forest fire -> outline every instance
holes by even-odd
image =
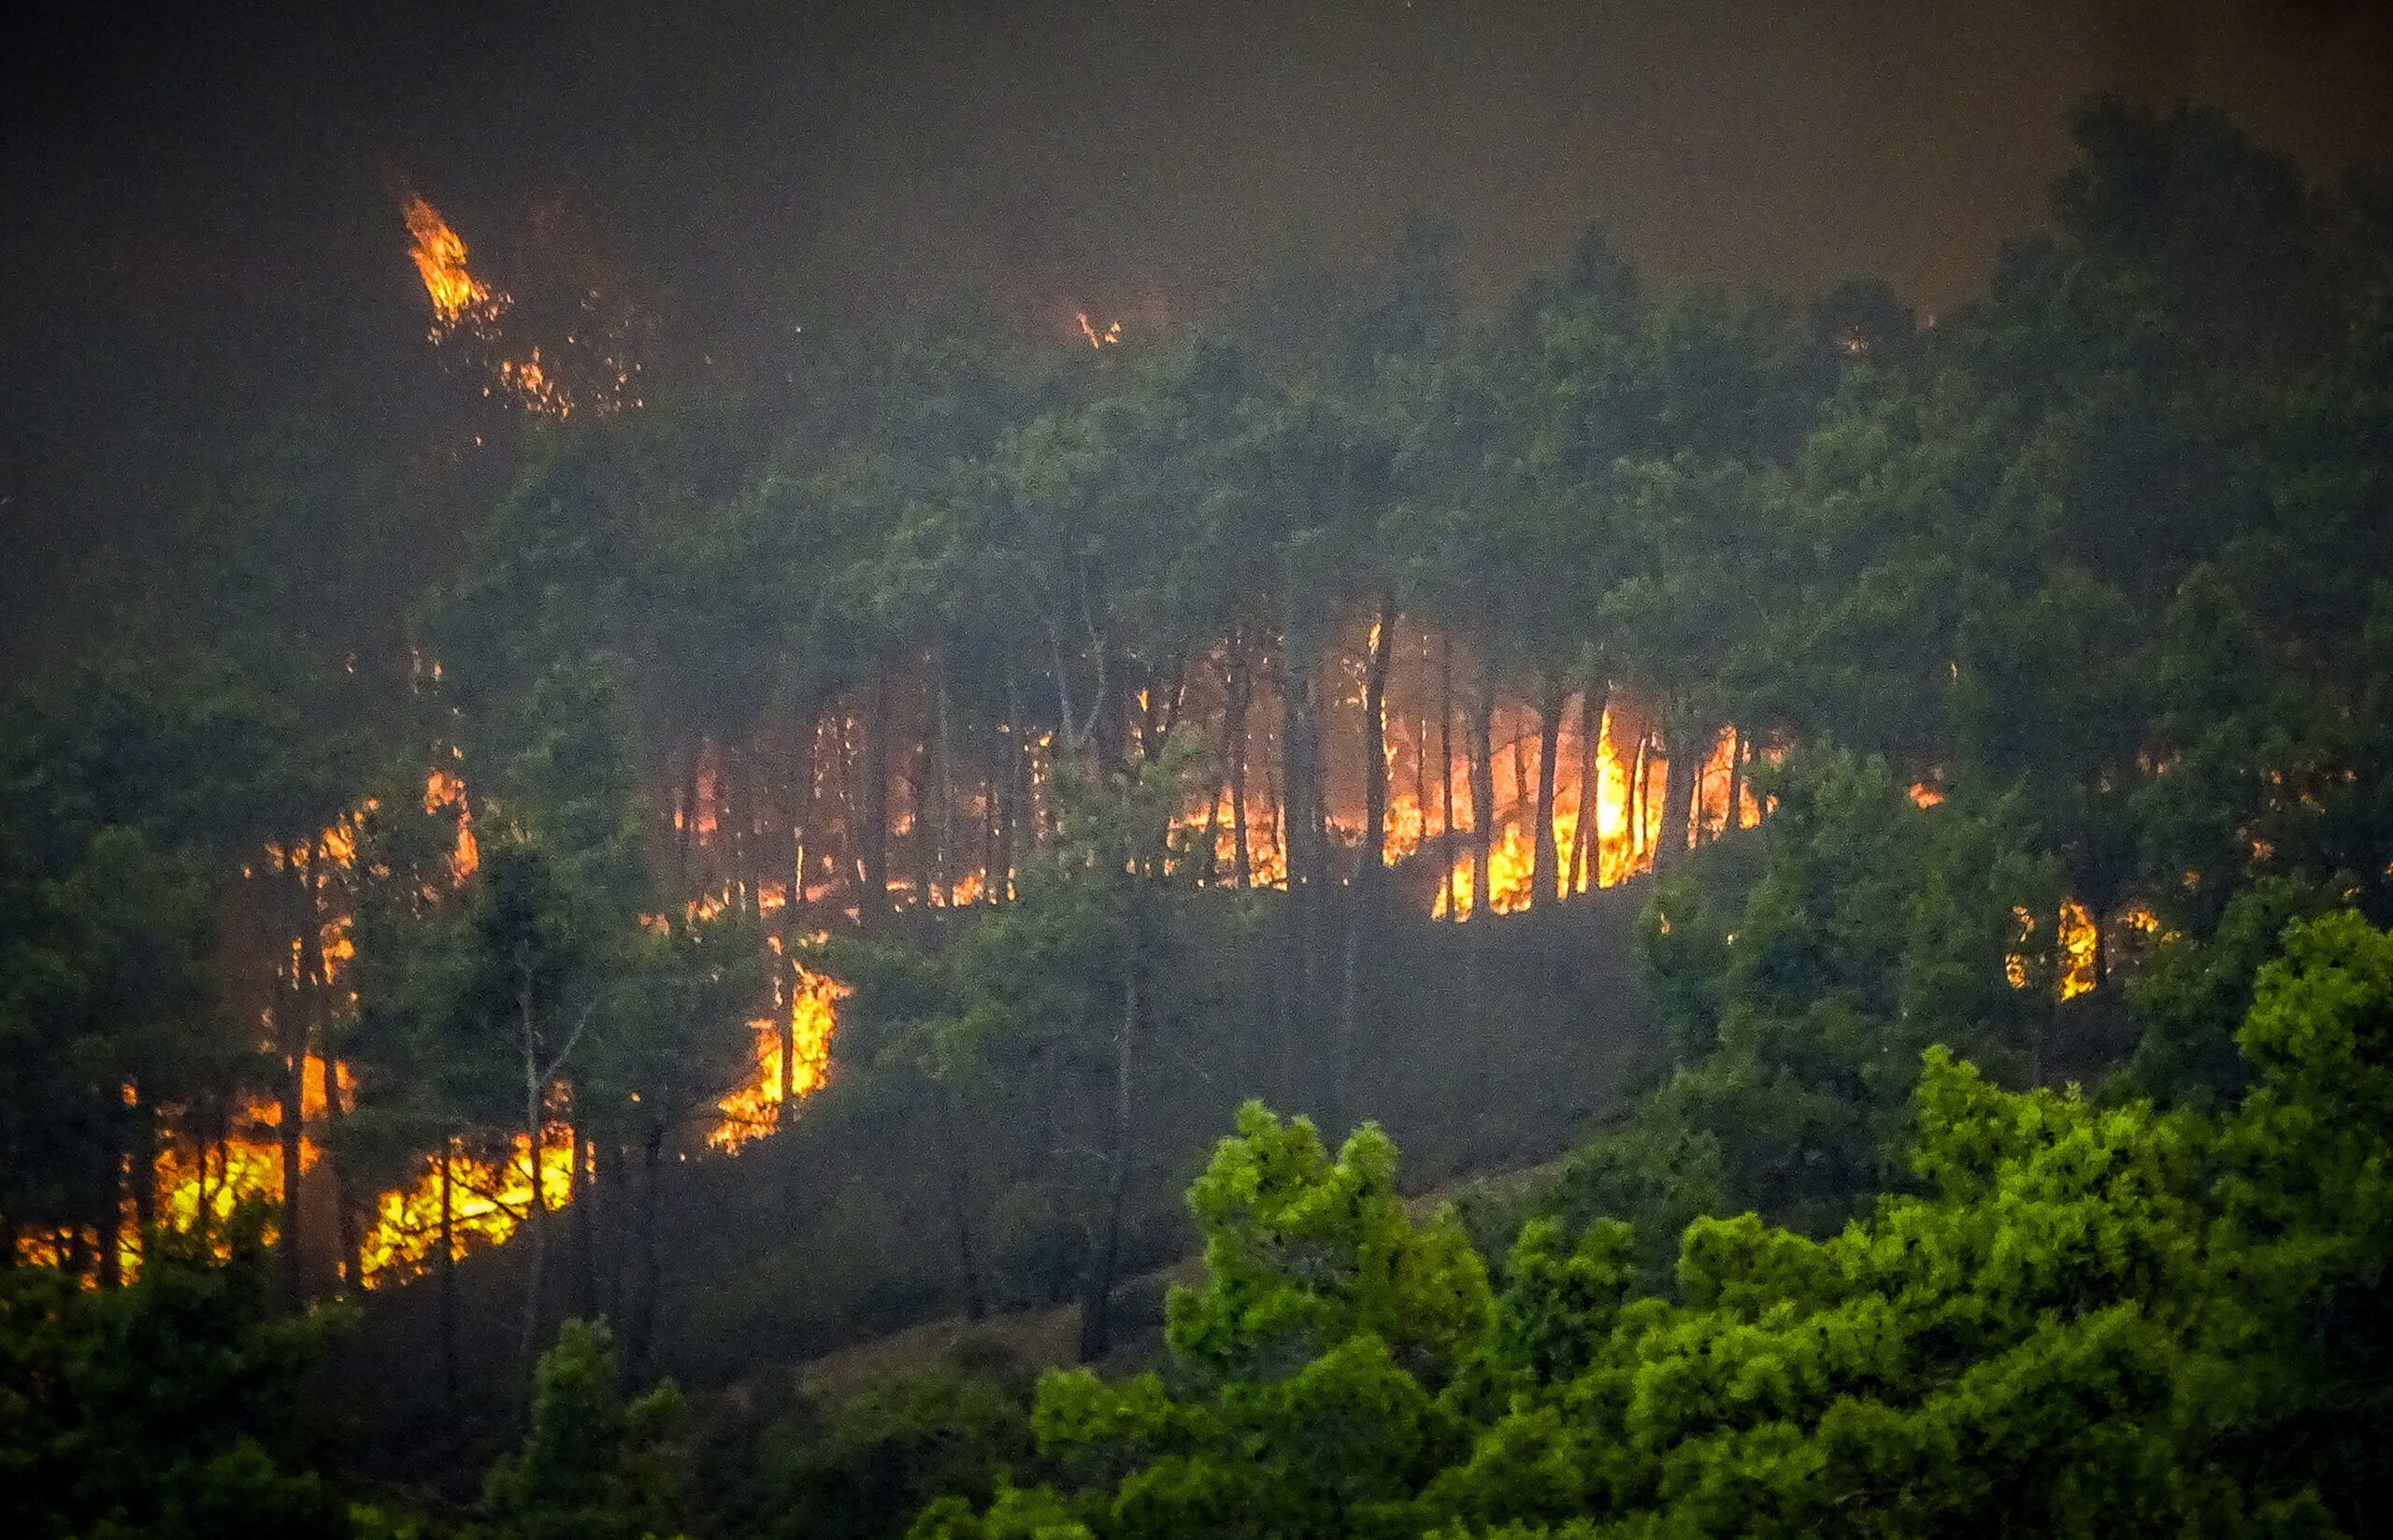
[[[435,207],[420,194],[409,193],[403,202],[402,216],[415,243],[410,253],[432,304],[434,318],[428,339],[438,345],[461,330],[487,341],[495,340],[497,323],[511,302],[506,293],[493,292],[470,273],[466,266],[467,248]]]
[[[637,319],[628,304],[578,274],[573,278],[569,325],[519,325],[540,306],[520,307],[513,292],[492,288],[467,269],[468,247],[427,199],[410,192],[402,202],[402,215],[413,241],[410,253],[433,309],[428,339],[437,347],[462,339],[471,369],[481,377],[480,392],[539,417],[563,420],[583,409],[604,417],[641,404],[636,386],[642,370],[626,344]],[[524,329],[543,334],[548,342],[531,342],[511,334]],[[539,221],[542,231],[561,224],[561,216]]]
[[[780,1013],[750,1023],[755,1034],[755,1071],[749,1083],[717,1104],[724,1119],[706,1139],[710,1148],[735,1154],[746,1144],[777,1129],[783,1108],[824,1086],[829,1075],[831,1040],[836,1029],[836,1001],[847,992],[841,985],[794,962],[781,987],[789,994],[785,1023]]]

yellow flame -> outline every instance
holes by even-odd
[[[724,1118],[707,1140],[714,1148],[735,1153],[747,1142],[774,1131],[782,1110],[782,1057],[781,1021],[775,1016],[752,1022],[755,1034],[755,1072],[747,1085],[717,1105]],[[794,963],[797,982],[789,1008],[791,1048],[790,1091],[800,1100],[826,1083],[831,1040],[836,1031],[836,1001],[849,992],[844,986]]]
[[[461,328],[479,331],[490,327],[509,303],[508,295],[494,292],[471,275],[466,266],[467,246],[422,195],[409,195],[403,204],[403,217],[414,242],[411,254],[432,304],[435,319],[429,337],[437,343]]]

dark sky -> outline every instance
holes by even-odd
[[[643,0],[639,3],[187,9],[180,22],[94,7],[0,37],[0,187],[9,216],[0,226],[0,515],[20,551],[0,598],[178,500],[190,449],[236,423],[305,404],[390,417],[421,389],[423,312],[390,189],[402,177],[422,187],[478,251],[502,259],[537,201],[562,198],[684,344],[728,343],[797,304],[905,305],[965,278],[985,282],[1027,325],[1064,328],[1072,311],[1188,315],[1297,221],[1340,254],[1368,252],[1410,209],[1437,211],[1459,227],[1473,292],[1492,297],[1600,215],[1651,272],[1814,291],[1849,273],[1876,272],[1930,311],[1979,286],[1999,240],[2041,220],[2045,183],[2067,162],[2063,113],[2092,90],[2215,103],[2325,177],[2393,145],[2393,7],[2385,0],[2103,0],[2099,3],[1419,0],[845,6]]]

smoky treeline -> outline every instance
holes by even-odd
[[[1487,315],[1460,304],[1452,240],[1417,220],[1374,265],[1336,271],[1291,239],[1211,312],[1150,332],[1091,315],[1060,345],[976,299],[877,324],[793,320],[719,366],[643,379],[638,405],[549,420],[501,394],[400,449],[346,443],[302,421],[244,449],[148,550],[97,563],[89,643],[8,705],[0,848],[0,1215],[9,1264],[121,1290],[151,1258],[266,1268],[279,1305],[359,1298],[409,1445],[457,1465],[511,1423],[561,1316],[607,1317],[612,1344],[572,1334],[553,1363],[644,1382],[667,1366],[716,1380],[934,1314],[1072,1304],[1079,1358],[1117,1361],[1155,1301],[1124,1283],[1189,1243],[1179,1192],[1239,1101],[1259,1094],[1334,1133],[1376,1119],[1439,1180],[1579,1149],[1530,1195],[1472,1209],[1469,1241],[1501,1280],[1546,1276],[1508,1250],[1532,1219],[1573,1238],[1621,1289],[1669,1297],[1689,1225],[1727,1215],[1825,1237],[1909,1192],[1921,1060],[1933,1045],[2022,1090],[2075,1079],[2200,1116],[2237,1105],[2255,1074],[2235,1035],[2285,926],[2345,908],[2393,919],[2393,197],[2366,178],[2317,186],[2214,112],[2087,105],[2048,230],[2008,245],[1984,297],[1927,321],[1867,278],[1802,302],[1647,278],[1598,229]],[[709,1483],[709,1533],[764,1533],[735,1512],[791,1467]],[[907,1490],[989,1504],[988,1473]],[[722,1437],[771,1440],[761,1412]]]

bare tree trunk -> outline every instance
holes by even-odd
[[[1674,869],[1692,844],[1694,798],[1700,763],[1696,751],[1699,730],[1689,724],[1672,723],[1667,727],[1663,747],[1666,757],[1665,795],[1655,849],[1655,869],[1658,877]]]
[[[697,876],[695,869],[696,855],[699,846],[699,805],[701,767],[706,739],[700,734],[694,737],[689,749],[681,796],[681,818],[677,845],[677,858],[682,898],[687,899],[695,893]]]
[[[1496,708],[1492,673],[1483,663],[1472,718],[1471,763],[1469,769],[1473,812],[1474,862],[1470,918],[1482,921],[1493,917],[1491,865],[1495,836],[1495,793],[1493,769],[1493,719]]]
[[[440,1215],[439,1226],[438,1332],[445,1399],[453,1402],[457,1394],[457,1291],[452,1159],[455,1143],[453,1135],[444,1139],[439,1158]]]
[[[1650,732],[1640,737],[1634,757],[1633,776],[1630,788],[1631,870],[1635,870],[1647,853],[1648,840],[1647,833],[1650,770],[1649,765]]]
[[[1096,1243],[1082,1296],[1079,1328],[1078,1358],[1087,1363],[1104,1357],[1111,1348],[1110,1298],[1117,1265],[1121,1222],[1125,1205],[1132,1143],[1132,1053],[1139,1009],[1139,963],[1135,940],[1125,965],[1123,983],[1123,1013],[1117,1042],[1113,1145],[1108,1178],[1105,1217]]]
[[[1727,792],[1727,809],[1724,817],[1723,834],[1732,833],[1741,827],[1741,816],[1744,776],[1744,755],[1746,744],[1741,733],[1732,727]]]
[[[279,1137],[282,1190],[279,1218],[282,1285],[287,1308],[297,1310],[305,1301],[305,1236],[301,1195],[303,1158],[305,1062],[313,1029],[307,1014],[311,996],[304,987],[297,957],[280,965],[280,997],[276,1007],[276,1050],[281,1061],[277,1084]],[[284,861],[290,877],[291,910],[284,934],[296,936],[300,928],[313,923],[312,896],[307,890],[296,848],[286,848]]]
[[[957,1249],[959,1276],[964,1290],[967,1319],[976,1321],[985,1319],[987,1307],[974,1241],[971,1214],[969,1153],[963,1145],[953,1088],[943,1083],[937,1087],[940,1139],[945,1158],[947,1196]]]
[[[866,737],[859,813],[863,886],[859,901],[859,923],[867,930],[878,927],[888,914],[888,817],[887,797],[890,768],[888,747],[889,678],[885,664],[874,673],[864,725]]]
[[[572,1157],[566,1200],[570,1219],[574,1252],[574,1291],[577,1314],[586,1319],[597,1315],[595,1236],[593,1228],[593,1187],[585,1162],[588,1150],[578,1119],[567,1128]]]
[[[1541,692],[1539,706],[1540,716],[1531,904],[1538,908],[1549,908],[1557,899],[1559,860],[1554,827],[1554,806],[1562,715],[1567,704],[1566,686],[1558,679],[1546,682]]]
[[[1006,670],[1008,704],[1007,745],[1008,750],[1008,779],[996,866],[990,880],[995,901],[1002,906],[1011,896],[1013,869],[1027,806],[1027,736],[1018,685],[1012,663],[1009,660]]]
[[[949,691],[944,653],[934,654],[937,773],[934,791],[939,806],[938,840],[934,866],[941,905],[953,907],[954,879],[952,862],[954,845],[953,823],[953,750]]]
[[[1571,858],[1566,876],[1567,892],[1594,892],[1599,874],[1593,869],[1600,863],[1598,816],[1601,785],[1599,755],[1604,708],[1591,687],[1582,692],[1580,719],[1581,752],[1578,815],[1574,831]]]
[[[646,1381],[658,1305],[659,1273],[655,1240],[659,1174],[666,1130],[661,1123],[651,1122],[642,1132],[642,1185],[639,1207],[635,1301],[627,1332],[626,1366],[632,1384]]]
[[[539,1044],[532,1001],[529,970],[519,959],[519,1020],[524,1076],[523,1126],[530,1192],[526,1213],[530,1245],[520,1349],[518,1390],[528,1408],[528,1386],[538,1346],[538,1321],[545,1268],[548,1228],[542,1166],[541,1135],[544,1122],[543,1088],[538,1061]]]
[[[789,886],[781,914],[781,936],[785,949],[804,930],[809,837],[815,823],[815,752],[821,728],[818,721],[810,723],[805,734],[805,750],[791,790],[789,815],[790,855]]]
[[[1332,1046],[1330,1126],[1334,1132],[1346,1128],[1353,1047],[1358,1028],[1358,977],[1365,929],[1378,927],[1383,888],[1388,772],[1385,738],[1385,693],[1392,661],[1397,615],[1394,605],[1383,602],[1374,626],[1364,684],[1363,765],[1365,802],[1364,827],[1355,860],[1355,877],[1347,895],[1338,1037]]]
[[[133,1110],[131,1179],[136,1226],[145,1236],[156,1225],[157,1160],[159,1144],[157,1109],[146,1091],[136,1088],[136,1101]],[[0,1219],[0,1252],[13,1257],[13,1233]],[[5,1260],[0,1260],[0,1266],[8,1265]]]
[[[1454,803],[1452,770],[1452,726],[1454,708],[1452,645],[1450,637],[1440,635],[1440,694],[1441,711],[1439,734],[1441,773],[1441,815],[1438,850],[1448,920],[1458,924],[1461,917],[1460,896],[1454,878]]]
[[[1253,884],[1245,792],[1248,744],[1248,715],[1254,678],[1244,652],[1243,637],[1233,632],[1231,663],[1226,693],[1225,735],[1227,753],[1233,845],[1233,883],[1238,891],[1247,891]]]
[[[339,1124],[345,1113],[339,1084],[338,1064],[327,1045],[320,1060],[324,1124],[323,1156],[332,1177],[337,1237],[345,1289],[353,1293],[363,1290],[362,1242],[339,1135]]]

